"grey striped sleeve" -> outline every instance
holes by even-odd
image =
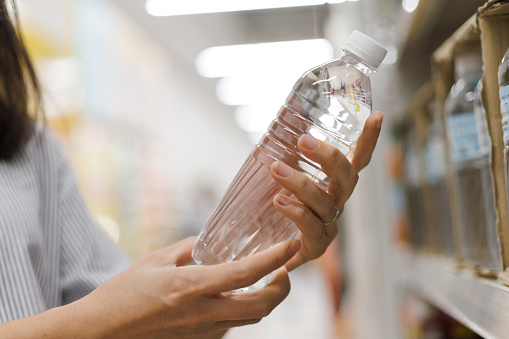
[[[118,272],[127,267],[129,263],[126,257],[105,235],[95,224],[91,215],[79,190],[76,178],[61,147],[53,135],[41,126],[23,151],[14,161],[0,161],[0,318],[2,322],[32,315],[56,306],[71,302],[84,296]]]

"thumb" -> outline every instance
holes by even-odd
[[[383,114],[380,112],[375,112],[367,118],[365,125],[362,132],[354,147],[351,152],[351,163],[358,172],[368,165],[370,161],[378,140],[380,134],[382,121],[383,121]]]
[[[206,274],[208,282],[208,293],[217,293],[239,289],[253,284],[268,274],[282,266],[299,251],[302,245],[301,240],[289,240],[275,245],[268,249],[252,256],[244,258],[240,260],[218,265],[202,267],[208,271]]]
[[[182,266],[192,262],[192,250],[196,241],[196,237],[188,237],[174,244],[159,250],[153,253],[153,259],[157,261],[161,265],[169,265]]]

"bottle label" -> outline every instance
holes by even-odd
[[[331,106],[334,106],[334,100],[338,100],[339,104],[346,109],[360,121],[358,122],[364,123],[371,113],[371,100],[369,95],[362,86],[360,78],[355,81],[355,82],[350,84],[342,82],[341,81],[339,90],[329,89],[334,94],[339,94],[331,98]]]
[[[480,158],[481,155],[474,112],[468,112],[451,115],[447,118],[447,125],[451,147],[451,154],[452,160],[456,163],[460,163],[466,161]]]
[[[501,87],[499,92],[500,94],[501,107],[502,123],[502,127],[504,144],[508,145],[509,141],[509,128],[508,124],[509,110],[509,85],[506,85]]]

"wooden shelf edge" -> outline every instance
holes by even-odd
[[[479,277],[469,270],[459,268],[455,261],[445,257],[420,254],[407,254],[404,261],[402,273],[402,281],[405,288],[417,294],[483,337],[496,339],[501,338],[506,338],[509,331],[509,288],[496,280]]]

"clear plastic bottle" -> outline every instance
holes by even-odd
[[[501,107],[502,123],[504,146],[504,165],[506,181],[506,191],[509,199],[509,128],[508,124],[509,114],[509,48],[505,54],[502,60],[498,71],[499,91]]]
[[[197,264],[210,265],[233,261],[264,250],[279,242],[297,237],[300,232],[293,222],[279,213],[273,205],[273,197],[284,189],[272,179],[269,171],[270,164],[279,159],[308,176],[320,187],[325,190],[330,179],[321,171],[320,165],[305,158],[297,149],[297,139],[305,133],[332,144],[346,154],[357,139],[367,118],[371,113],[371,87],[369,75],[376,70],[386,54],[386,50],[372,39],[359,32],[353,31],[344,47],[342,56],[338,59],[314,68],[307,72],[298,80],[266,133],[255,147],[239,171],[216,209],[200,234],[193,250],[193,259]]]
[[[490,246],[488,232],[491,211],[487,211],[486,197],[490,195],[486,190],[485,184],[486,180],[486,159],[482,156],[479,143],[478,128],[474,111],[473,101],[475,96],[474,92],[482,75],[482,59],[478,51],[460,53],[455,60],[455,72],[457,81],[451,90],[445,104],[446,121],[453,168],[454,174],[454,185],[458,206],[458,218],[461,229],[461,240],[463,256],[468,262],[485,268],[498,269],[490,252]]]
[[[474,91],[473,105],[479,144],[480,158],[479,162],[481,174],[482,191],[483,195],[482,197],[485,205],[486,215],[486,223],[489,251],[491,258],[491,264],[486,267],[497,270],[501,270],[501,257],[496,225],[496,218],[493,183],[492,176],[490,169],[491,140],[487,125],[486,112],[481,102],[482,81],[479,81]]]

